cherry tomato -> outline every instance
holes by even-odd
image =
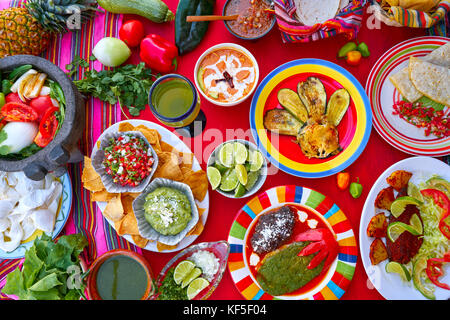
[[[49,108],[53,108],[54,106],[50,97],[51,96],[45,95],[47,96],[40,96],[31,100],[28,104],[35,109],[37,111],[39,115],[38,120],[42,119],[42,118],[45,113]]]
[[[11,102],[21,102],[22,104],[22,101],[17,93],[10,93],[5,97],[6,103]]]
[[[10,122],[15,121],[28,122],[32,122],[37,121],[38,117],[38,113],[35,109],[28,105],[20,102],[10,102],[5,104],[2,108],[0,112],[1,117],[4,117],[4,120]]]
[[[145,35],[144,31],[144,27],[142,23],[140,21],[136,20],[129,20],[123,24],[119,31],[119,35],[120,39],[124,41],[129,47],[134,47],[138,46]]]

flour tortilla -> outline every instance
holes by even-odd
[[[401,70],[396,74],[390,77],[390,79],[393,84],[404,98],[405,98],[410,102],[414,102],[419,99],[423,96],[416,88],[411,81],[409,75],[409,67],[407,66]],[[450,41],[448,43],[436,49],[427,55],[420,58],[421,60],[435,64],[443,67],[450,68]]]
[[[307,26],[312,26],[319,23],[323,23],[328,20],[334,18],[337,14],[340,8],[340,0],[323,0],[319,2],[315,0],[294,0],[296,7],[296,13],[298,20],[302,23]]]
[[[434,101],[450,106],[450,69],[445,67],[436,65],[411,56],[409,64],[409,74],[411,81],[418,91]]]

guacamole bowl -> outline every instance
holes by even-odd
[[[185,184],[171,180],[162,178],[155,178],[133,202],[132,206],[136,217],[140,235],[148,240],[157,241],[167,245],[177,245],[197,223],[199,219],[199,212],[192,192],[189,186]],[[162,189],[170,190],[174,193],[167,196],[171,197],[175,194],[182,195],[183,200],[173,206],[169,203],[173,200],[170,199],[162,201],[154,200],[154,203],[158,208],[152,210],[161,210],[160,220],[155,220],[153,227],[148,220],[146,209],[147,196],[152,193],[157,192]],[[168,215],[169,210],[165,206],[168,202],[170,206],[177,208],[184,208],[189,207],[190,211],[190,217],[183,216],[183,218]],[[165,228],[173,230],[178,228],[177,232],[168,233],[164,232]],[[180,209],[180,212],[185,213],[185,210]],[[183,227],[179,232],[180,225]],[[176,221],[179,221],[178,226]]]

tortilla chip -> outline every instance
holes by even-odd
[[[115,222],[115,229],[117,233],[121,236],[125,234],[134,235],[140,235],[136,218],[134,214],[135,213],[128,213],[120,220]]]
[[[132,204],[135,198],[134,198],[131,196],[125,194],[121,194],[121,200],[123,208],[125,214],[132,214],[134,215]]]
[[[187,236],[196,235],[200,235],[202,232],[204,228],[202,221],[198,221],[198,222],[187,234]]]
[[[83,183],[89,181],[93,180],[101,176],[97,173],[92,165],[92,162],[90,158],[85,156],[84,157],[84,166],[83,168],[81,180]]]
[[[172,151],[174,148],[169,144],[163,141],[160,141],[161,148],[163,152],[172,152]]]
[[[121,122],[119,125],[118,131],[121,132],[131,131],[135,131],[135,127],[131,124],[127,122]]]
[[[157,250],[160,251],[172,250],[177,248],[177,245],[168,245],[158,242],[157,243]]]
[[[183,177],[181,170],[178,164],[178,159],[176,155],[171,153],[168,153],[169,155],[168,159],[164,159],[165,161],[166,162],[161,165],[160,163],[154,174],[154,178],[163,178],[178,181],[182,181]]]
[[[109,200],[103,212],[103,215],[107,218],[115,222],[121,220],[124,216],[124,210],[120,196],[116,196]]]
[[[206,172],[202,170],[198,170],[198,171],[192,173],[192,174],[185,176],[182,182],[190,186],[191,189],[193,193],[195,199],[196,199],[202,202],[205,197],[208,190],[208,181],[207,177]]]
[[[149,241],[150,240],[146,239],[139,235],[131,235],[133,241],[135,245],[141,248],[145,248],[147,244]]]
[[[128,196],[134,198],[132,199],[136,199],[141,193],[136,193],[126,192],[121,194],[124,196]]]
[[[104,186],[101,180],[100,176],[98,176],[98,177],[92,180],[87,181],[83,183],[83,187],[88,190],[92,192],[98,192],[104,190]]]
[[[108,193],[105,188],[103,190],[96,192],[91,192],[91,195],[90,199],[91,201],[106,202],[117,196],[119,194],[113,193]]]

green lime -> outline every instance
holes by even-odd
[[[391,205],[391,210],[390,210],[393,216],[397,218],[398,217],[402,214],[405,209],[406,206],[410,204],[416,205],[418,206],[422,205],[422,202],[412,197],[408,196],[404,196],[396,199]]]
[[[254,172],[249,172],[248,175],[247,183],[245,186],[246,190],[248,191],[252,189],[255,185],[258,180],[258,179],[260,175],[260,171],[252,171]]]
[[[408,184],[407,192],[408,196],[409,196],[418,200],[422,202],[423,202],[423,197],[421,193],[420,192],[419,188],[414,184],[410,182]]]
[[[215,167],[208,167],[207,170],[207,176],[213,190],[217,189],[221,182],[221,174],[219,170]]]
[[[219,160],[221,164],[228,168],[231,168],[234,164],[234,144],[230,143],[225,143],[221,148],[219,152]]]
[[[442,178],[438,177],[433,177],[428,180],[425,182],[429,185],[433,187],[439,188],[441,190],[445,192],[450,193],[450,182]]]
[[[421,221],[418,215],[417,214],[413,214],[410,220],[410,225],[416,232],[415,236],[416,235],[420,235],[423,234],[423,226]]]
[[[220,186],[220,190],[227,192],[232,191],[238,186],[239,182],[239,180],[235,169],[229,169],[222,178],[222,181]]]
[[[209,286],[209,282],[206,279],[202,278],[197,278],[190,283],[187,289],[187,296],[189,300],[192,300],[196,296],[203,290],[207,287]]]
[[[190,284],[193,280],[197,278],[202,274],[202,270],[200,268],[196,267],[183,279],[181,286],[183,288],[184,288]]]
[[[411,280],[411,276],[409,271],[408,270],[404,265],[394,261],[389,261],[391,262],[387,263],[385,268],[386,272],[391,273],[395,273],[399,274],[401,278],[405,281],[409,282]]]
[[[1,92],[0,93],[0,108],[4,106],[3,105],[7,104],[6,103],[5,94]]]
[[[428,278],[425,272],[425,271],[427,267],[427,262],[428,258],[425,256],[419,256],[413,266],[413,270],[412,275],[413,283],[416,289],[427,298],[430,299],[434,300],[435,299],[434,290],[428,287],[428,289],[425,285],[422,279],[426,279]]]
[[[259,151],[255,150],[256,151],[251,151],[250,160],[249,160],[251,167],[250,166],[250,171],[253,172],[260,170],[264,162],[264,159],[262,155]]]
[[[243,196],[246,192],[246,190],[244,186],[240,182],[238,186],[235,190],[235,198],[239,198]]]
[[[194,269],[195,265],[192,261],[184,260],[177,265],[174,271],[174,273],[173,277],[176,284],[180,284],[187,275]]]
[[[389,224],[387,230],[387,234],[389,238],[392,242],[395,242],[401,234],[405,231],[407,231],[414,235],[420,235],[421,233],[415,228],[418,226],[414,226],[406,224],[402,222],[394,222]]]
[[[223,165],[218,161],[216,161],[216,164],[215,162],[214,167],[218,169],[221,175],[222,175],[230,168],[228,168]]]
[[[235,142],[234,145],[234,159],[236,164],[244,164],[246,161],[248,157],[248,152],[247,147],[243,144],[239,142]]]
[[[238,179],[241,184],[245,186],[247,184],[248,178],[247,172],[245,166],[241,164],[236,164],[235,168]]]

